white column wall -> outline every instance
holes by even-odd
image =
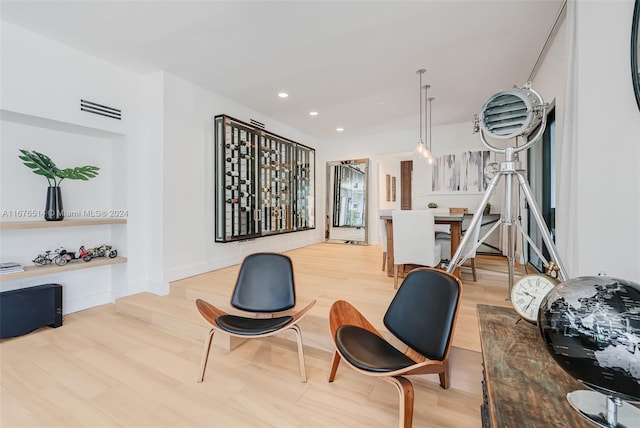
[[[580,1],[577,6],[578,91],[580,102],[578,108],[579,145],[577,211],[580,215],[574,220],[577,233],[578,265],[573,268],[576,275],[593,275],[603,271],[612,276],[640,282],[640,186],[640,114],[634,96],[631,78],[630,53],[631,26],[634,2],[630,0],[622,1]]]

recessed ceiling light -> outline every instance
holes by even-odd
[[[278,92],[278,97],[283,98],[287,98],[289,96],[288,93],[284,92],[280,92],[279,94]]]
[[[310,111],[309,114],[311,116],[317,116],[318,114],[318,112],[316,111]]]
[[[344,130],[344,128],[340,127],[336,128],[336,131],[339,132],[343,132]]]

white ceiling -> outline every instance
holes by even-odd
[[[524,82],[528,79],[564,0],[438,1],[72,1],[2,1],[0,15],[2,19],[109,61],[143,73],[161,69],[205,87],[319,139],[331,139],[384,130],[417,128],[419,123],[419,85],[416,69],[427,68],[422,82],[432,85],[429,94],[434,97],[432,115],[434,125],[471,120],[486,99],[495,92]],[[276,97],[281,90],[291,94],[286,100]],[[308,115],[309,110],[317,110],[319,115],[313,118]],[[341,135],[334,130],[338,126],[346,128]]]

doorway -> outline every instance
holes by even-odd
[[[527,161],[528,178],[534,197],[540,208],[541,213],[548,228],[553,242],[555,242],[556,172],[556,130],[555,109],[551,109],[547,116],[547,126],[544,132],[541,144],[534,145],[529,150]],[[550,256],[542,238],[540,231],[532,213],[528,210],[528,233],[535,244],[542,252],[545,259],[549,260]],[[529,244],[528,249],[528,262],[540,272],[544,270],[543,262]]]

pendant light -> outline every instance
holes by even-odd
[[[433,163],[433,158],[429,149],[425,141],[427,139],[423,139],[423,123],[425,123],[425,132],[426,130],[427,120],[426,113],[423,119],[423,110],[422,87],[423,89],[422,80],[422,76],[426,71],[426,69],[420,69],[415,72],[419,75],[419,89],[420,123],[420,134],[418,143],[414,151],[420,159],[423,159],[430,163]],[[429,86],[430,85],[426,85],[424,90],[428,90]],[[426,99],[425,101],[425,110],[426,108]]]

